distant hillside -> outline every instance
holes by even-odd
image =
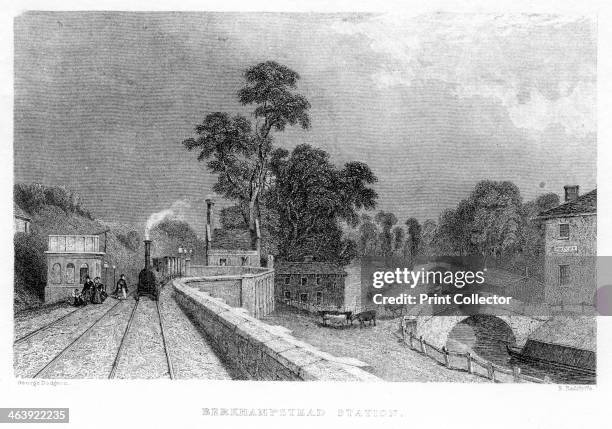
[[[130,283],[137,282],[137,273],[143,266],[143,253],[142,236],[135,226],[93,219],[92,215],[80,205],[80,199],[75,193],[64,188],[39,185],[27,185],[19,184],[15,186],[14,202],[32,218],[31,234],[17,233],[14,238],[15,250],[15,260],[14,307],[16,311],[41,305],[43,301],[47,270],[45,252],[47,248],[47,237],[51,234],[96,234],[108,229],[106,247],[106,260],[110,266],[117,265],[117,276],[121,273],[125,273]],[[100,234],[100,247],[104,248],[104,234]],[[113,282],[111,269],[109,269],[109,283]]]

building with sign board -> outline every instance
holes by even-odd
[[[579,186],[565,186],[565,200],[563,204],[540,213],[537,219],[545,225],[545,265],[544,269],[545,291],[545,302],[552,304],[592,304],[596,290],[596,265],[597,189],[593,190],[583,195],[579,195]]]
[[[87,276],[92,279],[101,275],[103,261],[105,253],[99,250],[99,235],[51,235],[48,238],[48,249],[45,253],[47,257],[47,284],[45,288],[45,302],[56,302],[70,297],[72,292],[76,288],[81,289]]]

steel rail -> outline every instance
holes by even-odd
[[[22,342],[30,338],[38,333],[42,332],[48,329],[57,324],[71,315],[72,315],[78,311],[83,309],[85,307],[81,307],[75,309],[53,321],[34,330],[19,338],[14,341],[14,345]]]
[[[157,302],[156,300],[156,305],[158,313],[160,325],[162,339],[168,367],[169,371],[169,375],[171,379],[175,378],[173,365],[170,352],[168,347],[168,343],[166,339],[164,324],[162,314],[160,309],[159,300],[159,296]]]
[[[108,378],[111,379],[115,377],[116,372],[124,346],[125,340],[128,334],[129,330],[131,326],[140,300],[136,300],[126,327],[120,343],[114,360]]]
[[[76,312],[81,311],[88,306],[84,305],[75,309],[53,321],[34,330],[15,340],[14,341],[14,345],[22,342],[30,338],[38,333],[42,332],[54,326],[65,319],[71,315],[75,314]],[[133,292],[133,291],[128,294],[129,297]]]
[[[62,358],[75,344],[87,334],[108,314],[120,304],[124,301],[120,300],[114,304],[97,319],[84,331],[78,336],[70,343],[58,354],[41,369],[32,377],[34,378],[38,378],[49,368],[56,362]]]

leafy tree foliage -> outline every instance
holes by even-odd
[[[273,147],[272,131],[283,131],[288,126],[297,125],[304,129],[310,128],[310,121],[307,111],[311,107],[306,98],[295,91],[300,76],[294,71],[272,60],[255,65],[245,71],[246,84],[238,93],[238,99],[242,105],[254,105],[253,116],[256,120],[255,124],[242,115],[230,115],[224,112],[209,113],[195,129],[197,136],[183,141],[183,145],[189,150],[199,150],[198,161],[208,160],[207,168],[219,178],[213,189],[221,195],[237,202],[248,222],[252,249],[260,251],[261,203],[265,193],[271,182],[270,172]]]
[[[166,218],[154,227],[151,233],[154,254],[167,255],[176,255],[179,247],[193,250],[195,255],[199,257],[205,254],[205,245],[204,241],[197,237],[196,233],[193,229],[187,222],[174,219]]]
[[[393,246],[394,252],[401,256],[405,256],[403,254],[406,247],[405,231],[401,226],[397,226],[392,229],[393,237]]]
[[[406,221],[406,225],[408,229],[408,235],[410,255],[413,261],[415,259],[418,253],[420,248],[421,238],[421,226],[419,222],[416,218],[412,217]]]
[[[81,198],[79,194],[62,186],[48,186],[36,183],[32,184],[24,184],[20,183],[14,185],[14,202],[25,211],[30,213],[34,213],[38,211],[46,205],[50,205],[58,207],[66,213],[74,213],[89,219],[93,219],[91,213],[83,207]]]
[[[544,233],[543,224],[532,221],[539,213],[554,207],[560,204],[560,199],[558,195],[553,193],[548,193],[539,196],[535,200],[524,203],[521,212],[521,233],[518,248],[523,254],[536,259],[542,258],[544,254]]]
[[[468,255],[481,254],[484,263],[493,255],[498,261],[505,253],[510,261],[520,256],[520,265],[535,267],[541,265],[540,259],[543,255],[544,247],[542,226],[534,219],[540,212],[559,205],[559,197],[555,194],[545,194],[523,204],[519,190],[512,182],[481,181],[476,186],[468,198],[459,202],[456,208],[442,211],[434,235],[431,253],[441,255]]]
[[[128,249],[135,252],[139,249],[141,240],[140,234],[136,231],[133,230],[126,233],[116,233],[116,237],[121,244]]]
[[[338,168],[329,160],[329,154],[323,150],[307,145],[298,145],[289,156],[286,150],[278,149],[273,155],[272,169],[275,179],[266,199],[269,208],[278,213],[279,257],[288,260],[300,260],[307,255],[312,255],[317,260],[336,261],[344,265],[357,255],[357,244],[351,240],[344,239],[340,224],[341,220],[355,227],[359,221],[358,210],[375,208],[377,193],[369,186],[377,180],[367,165],[359,162],[347,162],[342,169]]]
[[[378,231],[377,227],[372,220],[372,217],[366,214],[363,214],[360,219],[359,232],[359,254],[362,256],[372,256],[376,254],[378,239]]]
[[[44,296],[44,290],[46,283],[47,268],[45,251],[47,250],[47,244],[43,237],[36,234],[28,234],[19,232],[14,234],[14,269],[15,285],[16,289],[22,288],[27,289],[41,298]]]
[[[472,241],[482,255],[486,265],[486,258],[491,255],[500,255],[502,251],[509,249],[519,243],[519,231],[521,220],[521,209],[522,201],[519,189],[516,185],[510,182],[481,181],[476,186],[470,197],[474,211],[473,216],[471,236]]]
[[[380,225],[381,229],[380,236],[379,234],[380,240],[381,252],[383,257],[388,257],[392,255],[393,247],[393,236],[391,232],[392,228],[398,221],[396,216],[390,212],[380,211],[376,214],[375,221]]]

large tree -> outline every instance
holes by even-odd
[[[544,225],[535,219],[539,213],[554,207],[560,204],[560,200],[558,195],[553,193],[547,193],[539,196],[534,200],[524,203],[522,207],[521,214],[520,238],[517,248],[527,259],[530,264],[537,266],[542,264],[541,258],[543,258],[545,249],[544,241]]]
[[[485,267],[488,256],[493,255],[498,256],[505,250],[514,246],[519,242],[522,202],[520,192],[517,186],[511,182],[505,181],[501,182],[486,180],[478,183],[470,196],[474,209],[472,227],[472,240],[479,252],[483,256]]]
[[[376,222],[380,225],[381,229],[380,236],[380,243],[382,256],[386,258],[392,255],[393,251],[393,240],[392,227],[396,224],[398,220],[396,216],[391,212],[386,212],[381,210],[376,214],[375,218]]]
[[[468,198],[461,201],[455,209],[446,209],[440,215],[434,241],[438,254],[444,254],[449,255],[456,254],[463,255],[470,254],[476,251],[474,243],[472,241],[472,229],[474,217],[474,204],[472,200]]]
[[[288,260],[300,260],[307,255],[312,255],[318,260],[334,261],[343,264],[348,263],[357,253],[357,244],[344,238],[340,222],[344,221],[355,228],[359,220],[358,210],[375,208],[377,195],[370,185],[376,182],[376,178],[366,164],[359,162],[347,162],[343,168],[337,168],[329,159],[328,153],[323,150],[306,145],[298,145],[290,155],[285,149],[275,149],[271,164],[275,179],[272,187],[266,200],[270,208],[278,213],[278,232],[281,238],[279,245],[279,257]]]
[[[421,225],[417,219],[411,216],[405,223],[408,229],[408,236],[409,244],[410,256],[413,262],[415,260],[420,248],[421,240],[422,236],[421,235],[422,230]]]
[[[298,125],[304,129],[310,128],[310,121],[307,111],[311,107],[306,98],[295,91],[300,76],[296,72],[285,66],[273,61],[267,61],[247,69],[244,75],[247,84],[237,93],[241,104],[255,106],[252,113],[255,123],[241,115],[231,115],[224,112],[214,112],[207,115],[195,129],[197,136],[183,141],[183,145],[189,150],[199,150],[198,161],[208,160],[207,165],[210,171],[218,175],[218,179],[212,190],[229,199],[236,201],[248,222],[252,249],[260,251],[260,229],[261,219],[260,210],[262,198],[271,181],[270,174],[271,154],[273,150],[273,131],[281,132],[288,126]]]
[[[395,226],[392,231],[393,235],[393,244],[394,252],[400,256],[405,257],[406,244],[405,237],[405,233],[404,229],[400,226]]]
[[[437,230],[437,224],[435,220],[431,219],[428,219],[423,222],[422,226],[421,241],[421,248],[423,253],[428,256],[432,256],[435,252],[434,245],[435,247],[435,237]]]
[[[360,218],[359,233],[359,252],[361,256],[374,256],[376,253],[378,245],[378,230],[376,225],[373,221],[371,216],[367,214],[362,214]]]

